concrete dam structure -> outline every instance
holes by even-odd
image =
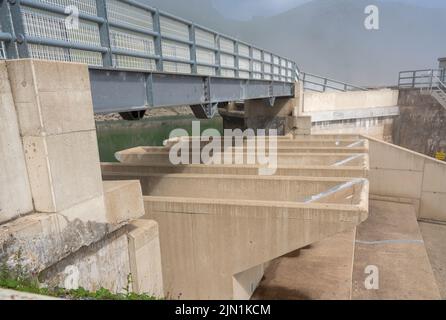
[[[432,113],[443,116],[444,65],[427,73],[402,72],[398,88],[364,88],[301,72],[294,61],[144,5],[125,0],[94,1],[81,9],[81,26],[88,38],[73,31],[59,34],[39,32],[38,21],[63,27],[63,7],[59,1],[24,0],[15,2],[0,0],[0,41],[4,60],[0,60],[0,265],[13,270],[19,266],[47,288],[83,289],[93,292],[103,288],[115,293],[131,292],[172,300],[195,299],[336,299],[347,300],[378,299],[446,299],[446,251],[444,245],[446,214],[446,163],[431,156],[443,149],[444,139],[441,122],[428,126]],[[163,147],[141,145],[116,152],[114,163],[100,163],[94,113],[117,112],[126,120],[141,119],[147,109],[188,105],[199,120],[220,115],[226,128],[242,134],[228,145],[223,137],[184,136],[167,137]],[[417,141],[407,134],[416,123],[426,128]],[[0,297],[40,298],[0,289]],[[123,13],[139,18],[124,24]],[[370,276],[379,276],[379,281],[367,282]],[[173,156],[183,161],[174,165]]]

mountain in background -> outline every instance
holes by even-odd
[[[430,8],[436,0],[432,0],[422,6],[411,4],[403,4],[395,1],[351,0],[314,0],[280,14],[268,17],[260,17],[247,21],[239,21],[225,17],[212,6],[211,0],[138,0],[153,6],[253,44],[296,61],[302,70],[360,85],[389,85],[396,84],[399,71],[414,69],[436,67],[439,56],[446,56],[446,8]],[[380,10],[380,30],[369,31],[364,28],[364,8],[371,4],[377,5]]]

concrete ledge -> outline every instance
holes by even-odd
[[[128,234],[129,248],[130,267],[132,275],[133,285],[134,292],[141,294],[148,294],[160,298],[164,298],[164,290],[162,273],[161,258],[158,224],[154,221],[150,220],[137,220],[132,222],[129,226],[131,230]]]
[[[111,224],[119,224],[142,217],[145,213],[144,208],[141,186],[139,181],[103,181],[104,191],[104,197],[106,212],[107,222]]]

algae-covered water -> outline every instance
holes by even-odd
[[[135,147],[142,146],[162,146],[163,141],[169,138],[170,133],[176,129],[183,129],[192,135],[192,121],[198,121],[196,118],[188,116],[177,116],[173,117],[169,117],[150,119],[150,118],[139,121],[126,121],[122,120],[116,121],[106,121],[96,122],[98,141],[101,162],[116,162],[114,155],[116,152]],[[223,128],[222,119],[219,117],[209,120],[200,120],[201,131],[212,128],[222,132]]]

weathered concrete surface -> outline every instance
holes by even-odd
[[[437,152],[446,151],[446,127],[444,124],[446,121],[446,110],[431,96],[425,92],[424,94],[420,92],[420,89],[410,89],[405,90],[401,90],[399,102],[400,108],[400,115],[395,121],[393,131],[394,143],[401,146],[426,155],[434,157]]]
[[[124,174],[129,173],[151,174],[152,173],[177,174],[183,173],[186,174],[216,174],[239,175],[254,175],[258,174],[259,166],[255,165],[215,165],[211,166],[203,165],[183,165],[179,166],[167,165],[138,165],[114,163],[102,163],[101,166],[104,179],[107,179],[107,176],[116,173]],[[335,167],[319,166],[287,166],[279,167],[274,175],[278,176],[299,176],[330,177],[359,177],[368,178],[368,170],[366,165],[361,166],[355,166]]]
[[[241,272],[233,276],[233,300],[249,300],[262,280],[266,268],[266,264],[261,264],[243,272]]]
[[[383,107],[397,106],[399,90],[383,89],[378,90],[360,91],[337,92],[339,91],[328,92],[322,93],[309,91],[305,91],[303,101],[303,112],[306,114],[310,114],[313,112],[335,110],[342,110],[363,109]]]
[[[18,120],[16,115],[14,103],[9,83],[8,74],[5,61],[0,61],[0,154],[1,171],[0,176],[0,224],[4,222],[33,211],[33,206],[31,192],[26,167],[23,147],[19,132]]]
[[[281,153],[277,154],[277,167],[292,166],[360,166],[368,164],[368,154],[366,153],[357,154],[353,153],[314,153],[307,152],[303,153]],[[169,151],[155,151],[151,148],[139,147],[116,153],[116,157],[119,162],[126,164],[153,165],[167,165],[171,164],[170,153]],[[194,163],[195,156],[203,165],[203,159],[200,158],[201,153],[189,153],[188,163]],[[248,164],[248,157],[254,157],[256,163],[258,163],[258,159],[255,154],[248,154],[246,152],[240,162],[242,164]],[[232,163],[235,163],[236,158],[234,153],[233,156]],[[224,159],[221,155],[220,157],[222,164]]]
[[[103,183],[105,196],[104,196],[106,211],[106,218],[108,223],[116,225],[140,218],[145,215],[141,186],[139,181],[104,181]]]
[[[13,266],[21,262],[28,272],[38,273],[80,249],[81,247],[88,246],[102,239],[110,231],[108,225],[94,222],[84,222],[80,220],[69,220],[69,218],[61,214],[33,214],[0,226],[0,263],[6,262],[8,265]],[[24,261],[17,261],[19,251]]]
[[[422,236],[424,240],[426,250],[428,254],[435,278],[441,294],[442,299],[446,301],[446,241],[445,243],[446,235],[446,225],[428,223],[420,222],[419,224]]]
[[[52,266],[40,274],[39,278],[51,287],[61,287],[71,289],[76,289],[80,287],[90,291],[96,291],[102,288],[106,288],[115,293],[125,293],[127,288],[131,289],[131,283],[129,280],[130,271],[128,239],[124,229],[116,232],[96,243],[80,250]]]
[[[272,176],[242,176],[220,175],[155,174],[115,174],[107,176],[109,179],[124,180],[139,178],[144,195],[156,197],[160,196],[169,197],[219,199],[256,200],[268,201],[301,202],[309,201],[312,196],[321,194],[352,181],[352,178],[335,178]],[[353,186],[341,190],[350,196],[364,195],[368,188],[368,181],[361,180],[357,183],[359,189]],[[335,197],[338,193],[334,192],[334,198],[325,198],[326,203],[354,203],[354,198]]]
[[[145,197],[147,218],[155,220],[160,224],[161,249],[165,290],[168,297],[190,299],[233,299],[233,275],[252,268],[300,248],[354,227],[367,218],[366,208],[362,209],[352,206],[318,204],[308,205],[276,202],[227,200],[166,197]]]
[[[8,60],[6,64],[10,78],[11,87],[17,112],[24,149],[28,174],[34,203],[35,211],[53,213],[62,211],[86,201],[99,197],[103,195],[99,163],[99,156],[95,128],[88,70],[86,65],[69,63],[29,60]],[[104,216],[105,208],[95,213],[99,216]]]
[[[371,194],[378,196],[409,199],[414,206],[419,218],[423,219],[441,221],[446,221],[446,213],[444,209],[444,204],[446,200],[446,182],[444,178],[446,175],[446,163],[400,147],[371,138],[369,138],[370,148],[370,172]]]
[[[15,300],[13,301],[24,300],[28,301],[31,300],[40,300],[38,301],[47,300],[61,300],[61,299],[45,296],[38,295],[22,292],[11,290],[4,289],[0,289],[0,300]]]
[[[265,277],[251,299],[255,300],[351,300],[354,246],[356,231],[355,229],[333,236],[275,260],[265,273]]]
[[[129,226],[131,231],[128,233],[129,249],[130,267],[133,283],[133,291],[142,294],[148,294],[160,298],[164,298],[164,289],[162,273],[160,245],[158,225],[155,221],[149,220],[134,220]]]
[[[385,300],[390,299],[405,300],[440,299],[440,294],[416,219],[415,211],[412,205],[378,201],[371,201],[371,207],[369,219],[357,228],[353,280],[353,300]],[[365,285],[366,276],[365,271],[367,266],[377,266],[379,271],[379,290],[366,290]]]
[[[378,139],[390,142],[392,142],[392,132],[394,117],[390,118],[380,118],[360,119],[336,121],[320,122],[313,123],[312,133],[315,134],[360,134],[369,136]]]

